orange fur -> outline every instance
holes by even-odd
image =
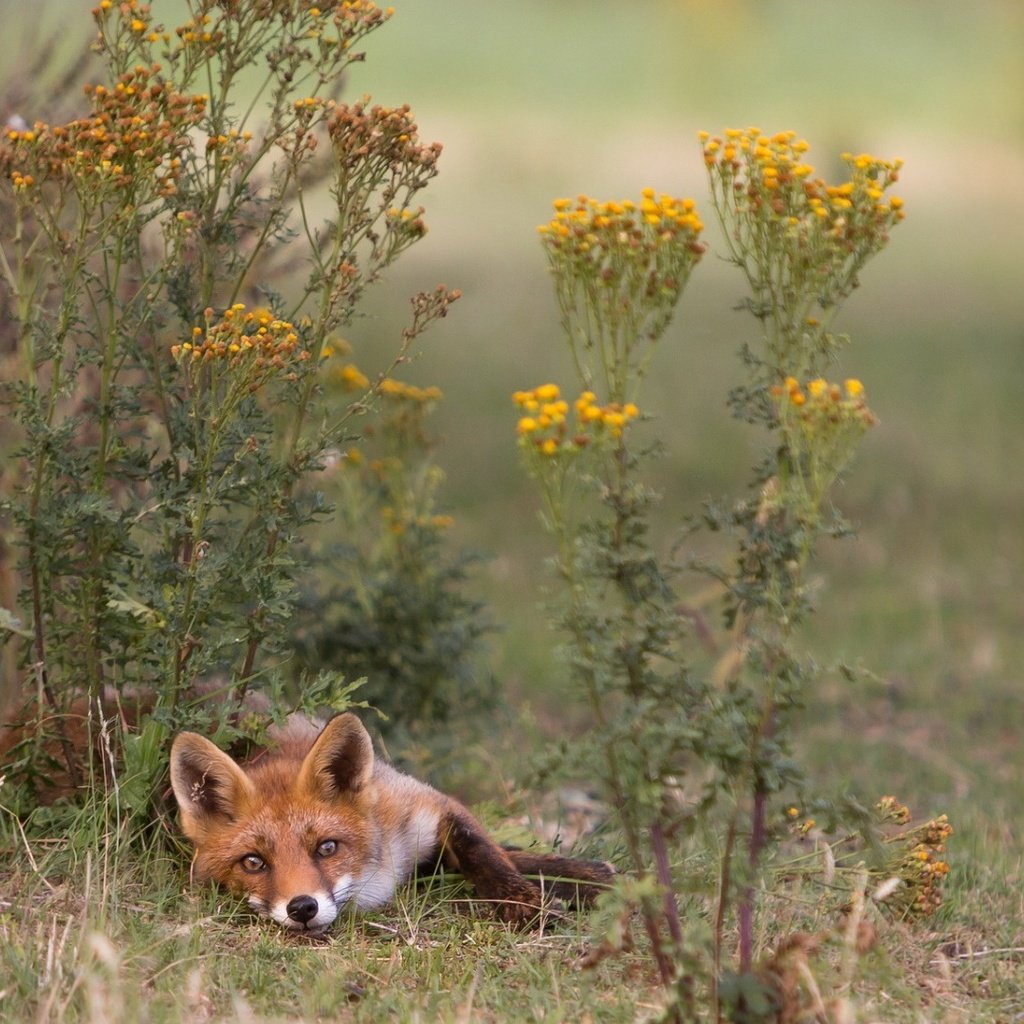
[[[197,733],[183,733],[176,738],[171,751],[171,777],[184,832],[195,846],[193,870],[196,880],[216,882],[245,897],[254,908],[290,929],[316,935],[326,931],[346,904],[366,909],[386,904],[419,865],[441,861],[463,872],[482,898],[495,901],[498,916],[515,924],[528,924],[542,909],[542,887],[526,878],[519,870],[576,880],[570,894],[585,902],[609,882],[614,871],[606,864],[504,850],[492,841],[463,805],[374,757],[370,735],[352,713],[333,718],[315,738],[289,737],[275,752],[242,766]]]

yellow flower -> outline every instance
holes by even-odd
[[[345,390],[350,391],[364,391],[369,385],[369,379],[353,364],[347,364],[337,373]]]

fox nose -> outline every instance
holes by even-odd
[[[289,917],[305,925],[318,914],[318,901],[311,895],[301,895],[293,898],[287,903],[286,908]]]

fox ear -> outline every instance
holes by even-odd
[[[255,796],[252,783],[236,762],[207,739],[195,733],[186,732],[178,735],[172,745],[170,765],[172,787],[180,810],[185,831],[189,834],[189,825],[198,825],[211,819],[230,820],[237,816],[241,803]]]
[[[343,794],[357,793],[367,785],[373,772],[374,754],[370,736],[358,718],[349,712],[335,717],[328,722],[303,761],[298,782],[299,788],[328,800]]]

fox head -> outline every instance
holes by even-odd
[[[343,714],[331,720],[306,752],[285,750],[243,767],[201,735],[185,732],[176,737],[171,750],[171,779],[183,830],[195,847],[193,874],[200,881],[212,880],[245,897],[252,907],[289,929],[315,935],[326,931],[353,894],[362,868],[373,858],[374,832],[372,826],[374,753],[368,732],[353,714]]]

